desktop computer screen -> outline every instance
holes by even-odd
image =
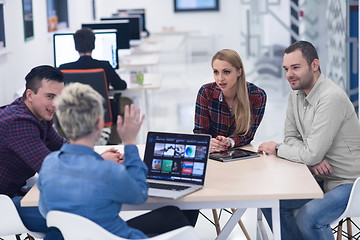
[[[121,20],[117,21],[115,20],[113,21],[102,22],[94,23],[86,23],[82,24],[82,27],[87,27],[96,30],[103,29],[101,30],[110,29],[116,29],[117,31],[117,45],[118,49],[129,49],[130,47],[130,31],[129,20]]]
[[[130,15],[132,16],[123,17],[119,17],[101,18],[100,20],[105,22],[109,21],[120,20],[129,20],[129,27],[130,39],[133,40],[141,40],[142,24],[141,15]]]
[[[114,69],[119,69],[118,51],[117,47],[116,30],[108,30],[106,31],[94,31],[95,37],[95,48],[92,53],[92,58],[99,60],[107,60]],[[54,66],[57,68],[62,64],[77,61],[79,58],[79,53],[75,50],[75,46],[73,37],[73,33],[57,33],[53,35],[54,62]]]
[[[113,17],[123,17],[135,15],[140,15],[141,17],[142,27],[142,31],[144,32],[148,32],[146,28],[146,14],[145,9],[118,9],[117,13],[113,14]]]
[[[196,11],[219,11],[219,0],[194,0],[190,1],[186,0],[174,0],[174,11],[177,12]]]

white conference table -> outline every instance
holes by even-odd
[[[150,197],[146,203],[139,205],[123,205],[122,211],[141,210],[150,210],[169,205],[177,206],[182,209],[203,209],[226,208],[237,208],[236,212],[233,214],[216,239],[223,240],[227,238],[247,208],[272,208],[272,217],[273,223],[274,239],[281,239],[280,230],[279,200],[292,199],[302,199],[323,198],[323,193],[305,164],[294,163],[274,156],[262,155],[260,157],[225,163],[209,160],[204,188],[198,191],[176,200]],[[35,185],[21,201],[21,206],[38,206],[39,192]],[[100,153],[106,149],[113,146],[96,146],[94,150]],[[139,145],[140,157],[144,154],[144,145]],[[114,146],[122,151],[123,145]],[[261,220],[258,224],[262,224]]]

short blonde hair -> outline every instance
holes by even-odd
[[[89,85],[78,83],[73,83],[66,86],[63,90],[61,94],[55,101],[57,108],[56,113],[58,120],[60,126],[64,132],[67,138],[71,140],[76,140],[82,137],[84,137],[92,133],[95,129],[95,127],[100,116],[103,116],[104,109],[103,108],[103,99],[101,95],[91,87]]]

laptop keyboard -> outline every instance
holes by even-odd
[[[189,188],[189,186],[174,185],[168,184],[157,183],[149,182],[148,184],[150,188],[161,189],[170,190],[174,190],[179,191]]]

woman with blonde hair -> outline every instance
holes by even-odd
[[[206,84],[201,87],[198,93],[195,112],[195,126],[193,132],[196,133],[209,134],[213,137],[210,146],[210,152],[224,151],[230,148],[241,146],[248,144],[253,140],[256,131],[262,119],[265,110],[266,100],[266,95],[265,91],[253,84],[246,81],[245,72],[241,58],[236,51],[229,49],[223,49],[215,54],[212,59],[212,65],[215,82]]]

